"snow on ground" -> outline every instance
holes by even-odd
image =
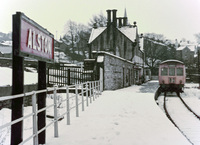
[[[196,104],[200,104],[200,89],[196,89],[199,87],[199,84],[193,83],[189,83],[191,84],[186,84],[185,86],[186,88],[184,89],[184,93],[181,94],[181,96],[184,100],[196,114],[200,115],[200,105],[196,105]]]
[[[10,85],[11,87],[12,83],[12,69],[10,68],[4,67],[0,67],[0,77],[1,75],[0,82],[0,86],[6,86]],[[36,72],[35,70],[32,72],[26,72],[25,70],[24,75],[24,84],[33,84],[37,83],[38,79],[37,78],[38,74],[34,72]],[[30,69],[29,67],[28,69]]]
[[[154,98],[154,94],[156,86],[154,82],[150,82],[145,85],[141,86],[134,86],[114,91],[104,91],[100,97],[92,104],[87,108],[85,112],[81,112],[78,118],[73,117],[71,120],[71,125],[67,125],[65,120],[59,122],[59,138],[53,138],[53,133],[47,135],[47,145],[51,145],[58,144],[63,145],[67,144],[72,145],[120,145],[132,145],[130,144],[139,145],[188,145],[190,144],[187,140],[172,124],[161,110],[156,104]],[[149,92],[151,93],[144,93]]]
[[[200,137],[199,139],[200,127],[199,120],[190,112],[186,108],[178,97],[169,97],[167,100],[167,109],[170,115],[174,121],[183,133],[194,145],[200,145]]]
[[[46,139],[47,145],[57,145],[55,144],[64,145],[68,144],[71,145],[139,145],[189,145],[190,143],[168,119],[165,115],[157,105],[154,99],[154,94],[158,86],[158,81],[151,81],[147,83],[140,86],[135,85],[130,87],[113,91],[104,91],[100,97],[96,99],[93,103],[86,107],[84,112],[80,111],[80,117],[75,117],[75,109],[71,113],[71,125],[66,125],[66,117],[61,121],[59,121],[59,137],[54,139],[54,131],[53,126],[47,129],[47,137]],[[12,112],[8,109],[2,109],[0,112],[0,124],[6,120],[9,120],[10,114]],[[26,134],[31,134],[32,132],[31,125],[32,121],[27,119],[25,126]],[[9,144],[8,138],[4,137],[0,142],[4,142],[5,145]],[[25,113],[31,112],[31,107],[25,107]],[[65,109],[65,105],[61,105],[61,109]],[[47,123],[51,120],[47,119]],[[26,144],[33,144],[31,142]],[[53,100],[46,102],[49,103]],[[81,111],[81,105],[79,109]],[[1,133],[0,137],[3,136]]]
[[[23,123],[24,130],[23,135],[24,135],[23,138],[24,140],[31,136],[33,132],[32,123],[32,117],[29,117],[25,119]],[[0,145],[10,145],[10,137],[11,127],[7,127],[1,130],[0,131]],[[0,126],[10,122],[11,120],[11,110],[6,108],[2,108],[4,109],[0,110]],[[62,103],[63,99],[66,99],[66,95],[65,93],[61,93],[56,96],[58,97],[57,101],[58,115],[62,115],[66,110],[66,102]],[[54,114],[54,110],[52,109],[55,107],[51,107],[46,110],[46,115],[50,117],[46,118],[46,125],[50,124],[53,120],[52,118]],[[46,103],[47,101],[46,105],[49,106],[53,104],[54,103],[53,96],[52,94],[48,94],[47,96]],[[69,97],[71,98],[69,103],[71,108],[75,106],[75,94],[71,93],[69,93]],[[32,107],[30,106],[26,107],[24,107],[24,116],[28,115],[32,113]],[[32,145],[33,142],[32,139],[25,143],[27,145]],[[81,101],[81,97],[79,94],[78,99],[80,103]],[[75,114],[75,110],[70,110],[72,111],[70,112]],[[52,130],[50,133],[51,134]],[[51,126],[52,128],[52,125]]]
[[[170,115],[181,131],[193,144],[198,145],[200,144],[199,134],[200,132],[200,127],[199,120],[196,118],[195,118],[193,114],[187,110],[187,109],[183,104],[179,98],[177,97],[176,93],[167,93],[167,96],[171,96],[166,98],[167,101],[166,102],[167,109]],[[186,83],[184,90],[184,92],[180,94],[180,95],[185,102],[189,105],[189,107],[199,115],[200,115],[200,91],[198,88],[199,84],[190,83]],[[161,108],[163,111],[164,112],[163,106],[164,94],[162,93],[158,99],[158,103]]]

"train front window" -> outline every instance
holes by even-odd
[[[183,76],[183,68],[177,68],[177,76]]]
[[[167,76],[168,74],[168,69],[166,68],[161,68],[161,76]]]
[[[175,68],[169,68],[169,76],[175,76]]]

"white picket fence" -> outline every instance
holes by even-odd
[[[29,96],[32,97],[32,113],[22,117],[18,119],[2,125],[1,127],[0,125],[0,130],[1,130],[12,125],[24,120],[25,119],[32,116],[33,122],[32,126],[33,128],[33,134],[29,137],[24,140],[19,144],[24,144],[30,140],[33,139],[33,145],[38,145],[38,134],[45,130],[54,123],[54,137],[58,137],[59,130],[58,129],[58,121],[65,116],[66,116],[66,124],[70,126],[70,111],[75,108],[76,112],[76,117],[79,117],[79,106],[80,104],[83,112],[86,104],[87,107],[88,105],[98,97],[101,95],[100,81],[90,81],[92,82],[87,82],[79,84],[62,87],[58,88],[59,87],[55,86],[52,88],[48,88],[44,90],[42,90],[34,91],[22,94],[9,96],[0,97],[0,101],[12,100],[17,98]],[[54,119],[42,129],[38,130],[37,125],[37,114],[48,109],[53,107],[54,109]],[[42,109],[38,110],[37,107],[37,94],[46,92],[47,93],[52,92],[53,90],[53,100],[54,98],[53,104],[49,105]],[[66,99],[62,100],[62,102],[66,102],[66,111],[62,114],[58,115],[57,101],[58,91],[63,91],[63,89],[66,93]],[[75,98],[75,106],[70,106],[70,99],[73,99],[71,98]],[[70,96],[69,94],[69,90],[71,90],[73,89],[75,90],[75,94]],[[81,102],[79,101],[78,96],[81,96]]]

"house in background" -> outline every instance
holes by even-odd
[[[115,10],[107,10],[107,26],[105,26],[101,27],[96,24],[94,24],[89,40],[88,44],[89,46],[89,58],[92,58],[91,54],[95,51],[98,52],[106,52],[124,59],[129,61],[133,63],[134,65],[134,72],[136,81],[140,81],[139,80],[144,74],[143,75],[144,69],[143,71],[144,65],[144,54],[142,50],[139,48],[141,48],[140,43],[140,38],[138,32],[138,28],[135,21],[131,26],[128,22],[128,18],[125,9],[124,17],[117,17],[117,10],[113,9]]]
[[[187,42],[181,42],[180,45],[176,50],[176,58],[179,60],[183,61],[186,65],[187,66],[192,66],[190,65],[194,64],[194,60],[195,56],[197,53],[197,46],[198,45]]]
[[[179,60],[183,61],[186,67],[187,81],[191,81],[194,82],[198,80],[198,59],[197,55],[198,49],[196,48],[198,48],[196,44],[191,43],[187,42],[181,42],[179,47],[176,50],[176,58]]]
[[[194,57],[195,51],[190,49],[188,46],[181,46],[177,48],[176,53],[176,58],[179,60],[183,61],[186,65],[193,64],[194,62]]]

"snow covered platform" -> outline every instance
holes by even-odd
[[[71,125],[66,125],[66,121],[62,120],[59,124],[59,137],[54,139],[53,132],[47,130],[47,145],[56,145],[54,144],[63,145],[129,145],[190,145],[190,143],[168,119],[156,103],[154,99],[154,94],[158,86],[158,81],[151,81],[141,86],[132,86],[127,88],[114,91],[104,91],[100,97],[87,107],[85,111],[80,113],[80,117],[77,118],[72,115],[71,118]]]

